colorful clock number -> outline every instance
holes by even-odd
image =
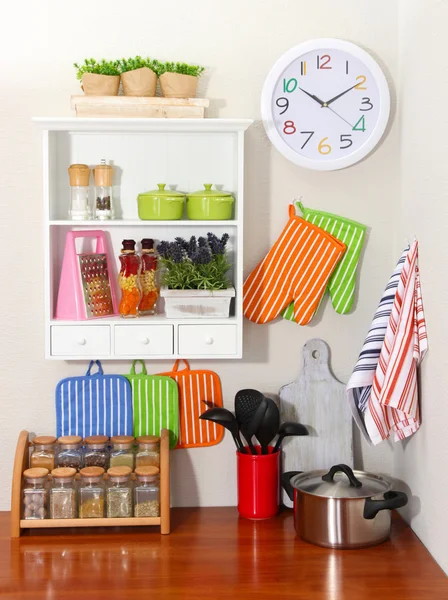
[[[301,131],[300,134],[308,135],[308,137],[304,143],[301,147],[302,150],[307,144],[310,140],[314,134],[316,132],[312,131]]]
[[[284,97],[281,97],[276,100],[276,104],[279,108],[283,108],[285,110],[282,110],[279,114],[281,115],[285,113],[288,110],[289,106],[289,101],[288,99]]]
[[[295,78],[288,79],[290,80],[283,79],[283,92],[286,93],[291,93],[295,91],[297,87],[298,83],[297,79]]]
[[[342,144],[340,147],[340,149],[346,149],[352,146],[353,142],[351,138],[352,136],[352,134],[341,134],[340,136],[340,140],[341,144],[344,143],[346,143],[347,144],[343,146]]]
[[[296,133],[296,128],[294,122],[290,120],[286,121],[285,120],[283,131],[285,134],[290,135]]]
[[[363,75],[361,75],[357,77],[356,78],[357,81],[360,80],[359,83],[354,86],[354,89],[362,90],[366,90],[367,88],[362,86],[365,84],[367,78]]]
[[[355,131],[362,131],[364,132],[366,130],[365,125],[365,117],[363,114],[357,122],[353,127],[352,130]]]
[[[306,75],[307,67],[307,62],[305,61],[301,61],[301,75],[304,76]]]
[[[363,105],[367,105],[370,107],[366,108],[361,108],[358,110],[365,112],[365,111],[369,111],[373,109],[373,105],[369,98],[367,97],[363,97],[362,100],[361,104]]]
[[[331,60],[330,56],[326,54],[325,54],[321,56],[317,55],[317,69],[332,69],[332,66],[328,66],[328,64]]]
[[[332,149],[330,145],[325,143],[328,138],[329,137],[325,137],[319,142],[318,146],[318,150],[320,154],[326,155],[331,153]]]

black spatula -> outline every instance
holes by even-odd
[[[238,392],[235,397],[235,414],[240,430],[247,441],[252,454],[257,454],[256,450],[252,442],[252,438],[256,433],[264,417],[268,404],[267,400],[261,392],[253,389],[243,389]]]
[[[199,418],[204,420],[208,420],[223,426],[225,428],[230,431],[237,447],[240,452],[245,453],[245,451],[239,433],[239,428],[237,420],[233,414],[229,410],[222,407],[214,407],[202,413]]]
[[[275,402],[271,398],[266,398],[267,402],[267,408],[261,423],[255,434],[262,448],[262,454],[268,454],[268,447],[270,443],[278,433],[280,424],[280,415],[279,410]]]

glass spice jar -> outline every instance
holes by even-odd
[[[76,469],[69,467],[60,467],[52,470],[52,483],[50,493],[50,519],[71,519],[76,518],[76,494],[75,481]]]
[[[156,467],[139,467],[135,469],[136,481],[134,491],[134,517],[156,517],[160,516],[160,498],[159,469]]]
[[[124,466],[116,466],[108,469],[109,480],[107,486],[106,500],[107,504],[107,518],[125,518],[132,517],[133,510],[132,491],[132,484],[130,480],[131,468]]]
[[[134,438],[131,436],[115,436],[111,438],[111,442],[112,446],[110,452],[110,457],[109,461],[110,467],[123,466],[129,467],[132,471],[134,468]]]
[[[37,436],[31,441],[32,445],[32,448],[30,456],[30,468],[45,468],[50,472],[55,466],[55,447],[56,437],[50,436]]]
[[[58,450],[56,460],[57,467],[73,468],[78,471],[82,466],[82,438],[79,436],[62,436],[57,440],[58,444]]]
[[[91,218],[91,212],[89,200],[89,189],[90,169],[87,165],[81,164],[73,164],[68,169],[70,184],[70,202],[69,215],[72,220],[87,220]]]
[[[95,200],[95,218],[101,220],[109,220],[113,218],[112,189],[113,170],[112,166],[106,164],[106,160],[102,159],[100,164],[94,168]]]
[[[29,520],[38,520],[46,518],[47,514],[48,475],[49,471],[45,468],[40,468],[39,467],[26,469],[23,474],[24,479],[23,486],[23,518]]]
[[[160,437],[147,435],[149,436],[141,436],[137,438],[138,447],[137,449],[135,463],[136,467],[151,466],[156,467],[160,467]]]
[[[79,518],[103,518],[105,506],[105,491],[103,477],[104,469],[100,467],[84,467],[80,472],[81,480],[78,495],[78,510]]]
[[[154,239],[145,238],[141,242],[142,249],[141,252],[141,269],[140,276],[141,298],[138,309],[139,315],[153,315],[156,311],[156,302],[159,296],[159,290],[156,284],[156,279],[157,259],[154,252]]]
[[[119,285],[122,294],[118,312],[123,318],[133,317],[137,317],[139,303],[141,297],[139,280],[139,276],[141,264],[140,258],[135,252],[135,240],[123,240],[121,253],[119,257],[121,267],[120,272],[118,277]]]
[[[108,445],[109,437],[101,435],[97,435],[95,436],[88,436],[84,441],[85,445],[84,456],[84,467],[101,467],[106,471],[109,465],[109,456]]]

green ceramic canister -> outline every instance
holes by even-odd
[[[139,194],[137,198],[138,206],[138,214],[140,219],[145,220],[178,220],[182,218],[185,196],[184,194],[173,190],[165,190],[166,184],[157,184],[159,190],[154,190]]]
[[[218,190],[211,190],[212,184],[204,184],[205,189],[194,192],[187,195],[187,214],[189,219],[198,220],[227,220],[232,218],[234,199],[230,193]]]

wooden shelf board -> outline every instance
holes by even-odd
[[[20,528],[25,529],[58,528],[62,527],[66,528],[71,527],[96,527],[129,526],[157,526],[161,524],[161,517],[131,517],[129,518],[115,518],[63,519],[20,520]]]

